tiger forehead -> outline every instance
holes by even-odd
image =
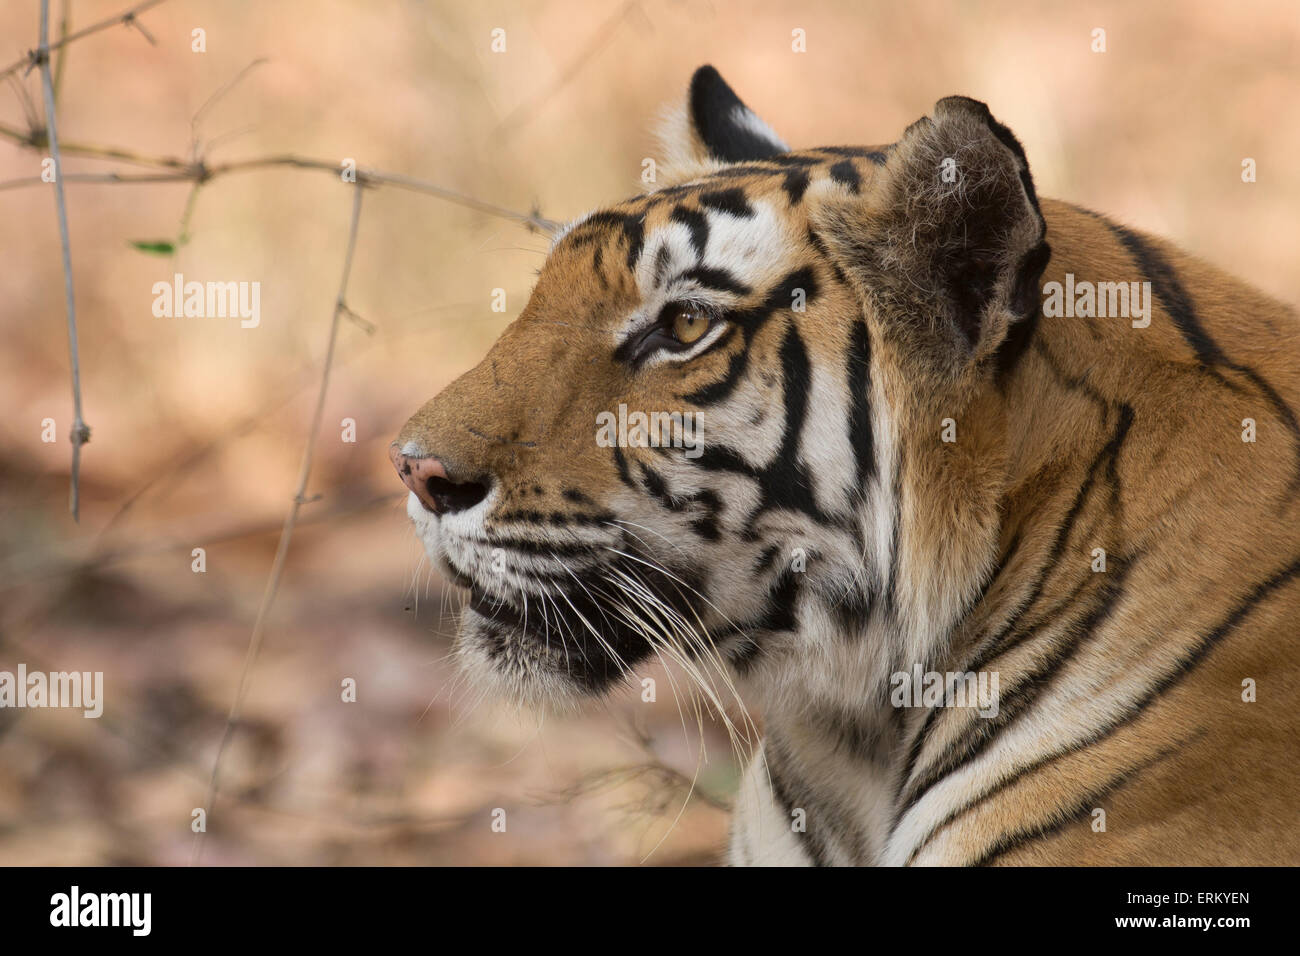
[[[856,194],[878,166],[885,164],[890,147],[827,147],[801,152],[783,154],[760,161],[730,165],[689,183],[669,186],[624,201],[581,218],[561,232],[554,245],[554,252],[582,250],[587,247],[626,242],[624,265],[631,271],[643,251],[648,231],[674,220],[691,227],[708,210],[745,218],[753,216],[753,201],[777,200],[777,208],[793,213],[800,208],[813,183],[826,182]],[[597,267],[604,262],[603,252],[597,257]]]

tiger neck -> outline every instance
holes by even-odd
[[[825,648],[823,672],[785,685],[762,701],[766,730],[764,757],[793,799],[846,814],[839,831],[858,834],[863,844],[853,852],[871,858],[886,843],[909,766],[911,744],[935,703],[925,692],[955,676],[979,681],[1007,639],[1032,642],[1038,633],[1037,617],[1016,614],[1033,590],[1033,566],[1060,546],[1050,531],[1071,528],[1079,488],[1087,488],[1090,473],[1104,479],[1132,423],[1132,409],[1100,397],[1128,392],[1095,357],[1120,343],[1097,343],[1097,335],[1123,335],[1123,330],[1043,319],[1026,339],[1014,370],[1005,380],[922,408],[910,403],[917,390],[909,375],[884,366],[874,378],[875,402],[896,412],[887,443],[895,459],[884,463],[880,489],[892,488],[893,542],[889,570],[859,637],[830,643],[822,633],[800,634],[800,644]],[[1110,554],[1125,553],[1128,536],[1122,523],[1088,521],[1089,545],[1075,556],[1086,563],[1094,546]],[[1086,273],[1085,254],[1062,241],[1043,282]],[[1102,587],[1114,577],[1085,578],[1085,588]],[[950,419],[954,441],[944,440],[945,419]]]

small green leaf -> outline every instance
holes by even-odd
[[[169,256],[175,253],[175,244],[169,240],[132,240],[129,244],[139,251],[150,255]]]

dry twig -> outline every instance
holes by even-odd
[[[65,298],[74,411],[74,417],[70,432],[70,440],[73,446],[71,467],[70,508],[74,521],[79,521],[79,477],[81,446],[89,440],[90,428],[83,420],[74,289],[68,225],[56,121],[55,99],[48,52],[49,0],[42,0],[40,24],[40,68],[46,117],[46,132],[52,160],[65,285]]]
[[[158,172],[132,174],[115,172],[86,174],[69,174],[66,178],[69,183],[125,184],[184,182],[205,184],[218,177],[232,173],[279,167],[288,167],[328,172],[337,177],[342,169],[340,162],[287,154],[259,157],[210,165],[205,160],[187,161],[171,157],[150,157],[115,148],[77,145],[78,155],[118,159],[138,165],[156,167]],[[361,167],[356,167],[356,181],[358,185],[395,187],[431,195],[451,203],[499,218],[517,222],[533,230],[549,234],[559,228],[557,223],[542,216],[536,210],[524,213],[481,200],[431,182],[402,174]],[[0,123],[0,134],[28,148],[39,148],[43,143],[40,131],[24,134]],[[31,176],[0,182],[0,191],[41,184],[41,176]]]
[[[152,43],[152,38],[137,21],[137,16],[148,9],[159,5],[167,0],[144,0],[127,10],[75,32],[64,36],[53,44],[47,44],[47,28],[42,25],[41,42],[37,49],[28,51],[22,58],[0,70],[0,80],[25,68],[28,72],[34,67],[48,62],[50,53],[61,49],[68,44],[106,29],[119,25],[136,27]],[[47,11],[47,0],[42,0],[42,23],[46,23]]]
[[[266,621],[280,584],[291,540],[301,507],[308,500],[305,496],[314,457],[315,446],[323,415],[340,323],[347,310],[346,293],[354,255],[360,218],[363,187],[359,183],[353,187],[353,203],[342,277],[332,316],[328,343],[317,400],[300,470],[298,484],[287,514],[272,567],[254,625],[232,708],[226,722],[213,765],[205,806],[205,815],[210,818],[218,791],[220,765],[240,715],[250,673],[264,637]],[[199,863],[206,829],[195,834],[191,865]]]

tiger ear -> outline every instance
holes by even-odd
[[[883,334],[907,336],[908,352],[935,358],[952,373],[998,349],[1015,323],[1022,323],[1016,340],[1024,339],[1040,309],[1039,280],[1050,256],[1045,226],[1023,149],[1012,133],[991,116],[986,104],[956,95],[937,102],[932,115],[910,125],[899,142],[887,150],[874,187],[830,210],[827,231],[843,267],[880,317]]]
[[[670,159],[678,164],[710,160],[733,163],[762,159],[788,152],[789,148],[768,125],[743,103],[713,66],[705,65],[696,70],[690,83],[685,110],[670,116],[661,137]]]

